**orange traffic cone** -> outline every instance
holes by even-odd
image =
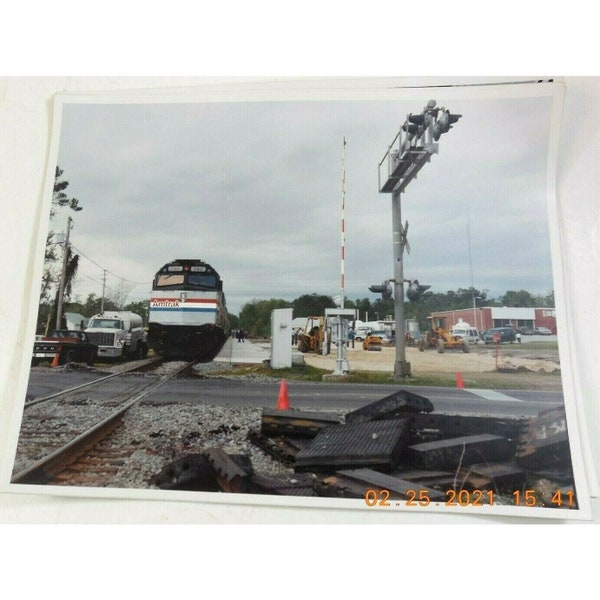
[[[464,388],[464,384],[461,373],[457,371],[456,376],[456,387],[459,388]]]
[[[275,407],[279,410],[287,410],[290,408],[286,381],[282,379],[278,396],[277,407]]]
[[[60,352],[56,352],[52,362],[51,364],[51,368],[53,368],[59,366],[59,360]]]

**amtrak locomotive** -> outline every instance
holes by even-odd
[[[228,335],[228,317],[222,281],[218,273],[209,264],[197,259],[178,259],[164,265],[156,274],[153,283],[150,301],[148,341],[149,347],[158,355],[168,358],[193,359],[204,361],[210,361],[219,353]]]

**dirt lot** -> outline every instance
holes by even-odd
[[[469,379],[481,381],[496,377],[501,383],[526,383],[527,387],[561,388],[560,376],[549,376],[549,374],[560,375],[560,367],[558,349],[555,344],[541,344],[507,344],[499,346],[497,358],[495,347],[478,344],[470,346],[470,352],[466,353],[456,350],[447,350],[443,353],[438,353],[434,348],[421,352],[415,347],[406,347],[406,359],[411,365],[411,371],[414,376],[425,375],[454,375],[459,372],[467,384]],[[355,348],[347,348],[346,357],[351,371],[380,371],[393,373],[395,358],[395,347],[384,347],[379,351],[365,351],[358,343]],[[309,365],[334,371],[336,366],[337,351],[334,345],[331,355],[304,354],[304,361]]]

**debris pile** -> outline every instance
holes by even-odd
[[[170,464],[153,479],[153,485],[165,489],[216,491],[239,493],[368,499],[374,495],[397,500],[420,500],[472,504],[476,502],[564,508],[577,508],[564,408],[546,411],[531,419],[451,415],[435,412],[433,404],[426,398],[402,388],[389,396],[341,416],[325,412],[280,408],[263,410],[260,429],[248,432],[248,439],[282,464],[282,474],[255,473],[248,457],[242,454],[230,454],[215,446],[204,453],[190,455]]]

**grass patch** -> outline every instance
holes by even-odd
[[[323,375],[332,375],[331,371],[306,365],[279,369],[273,369],[259,365],[234,367],[223,374],[242,376],[262,376],[293,381],[308,381],[330,383],[401,385],[421,387],[456,387],[456,375],[449,373],[434,374],[430,373],[416,374],[401,380],[395,379],[391,372],[373,371],[352,371],[346,376],[329,380],[323,379]],[[461,372],[465,389],[514,389],[560,391],[562,387],[562,380],[559,371],[553,373],[541,372],[526,372],[506,373],[492,371],[488,372]]]
[[[308,365],[300,366],[293,366],[288,368],[274,369],[260,365],[243,365],[235,367],[228,371],[219,372],[219,374],[242,376],[263,376],[282,379],[305,381],[321,381],[323,376],[330,371],[317,368]]]

